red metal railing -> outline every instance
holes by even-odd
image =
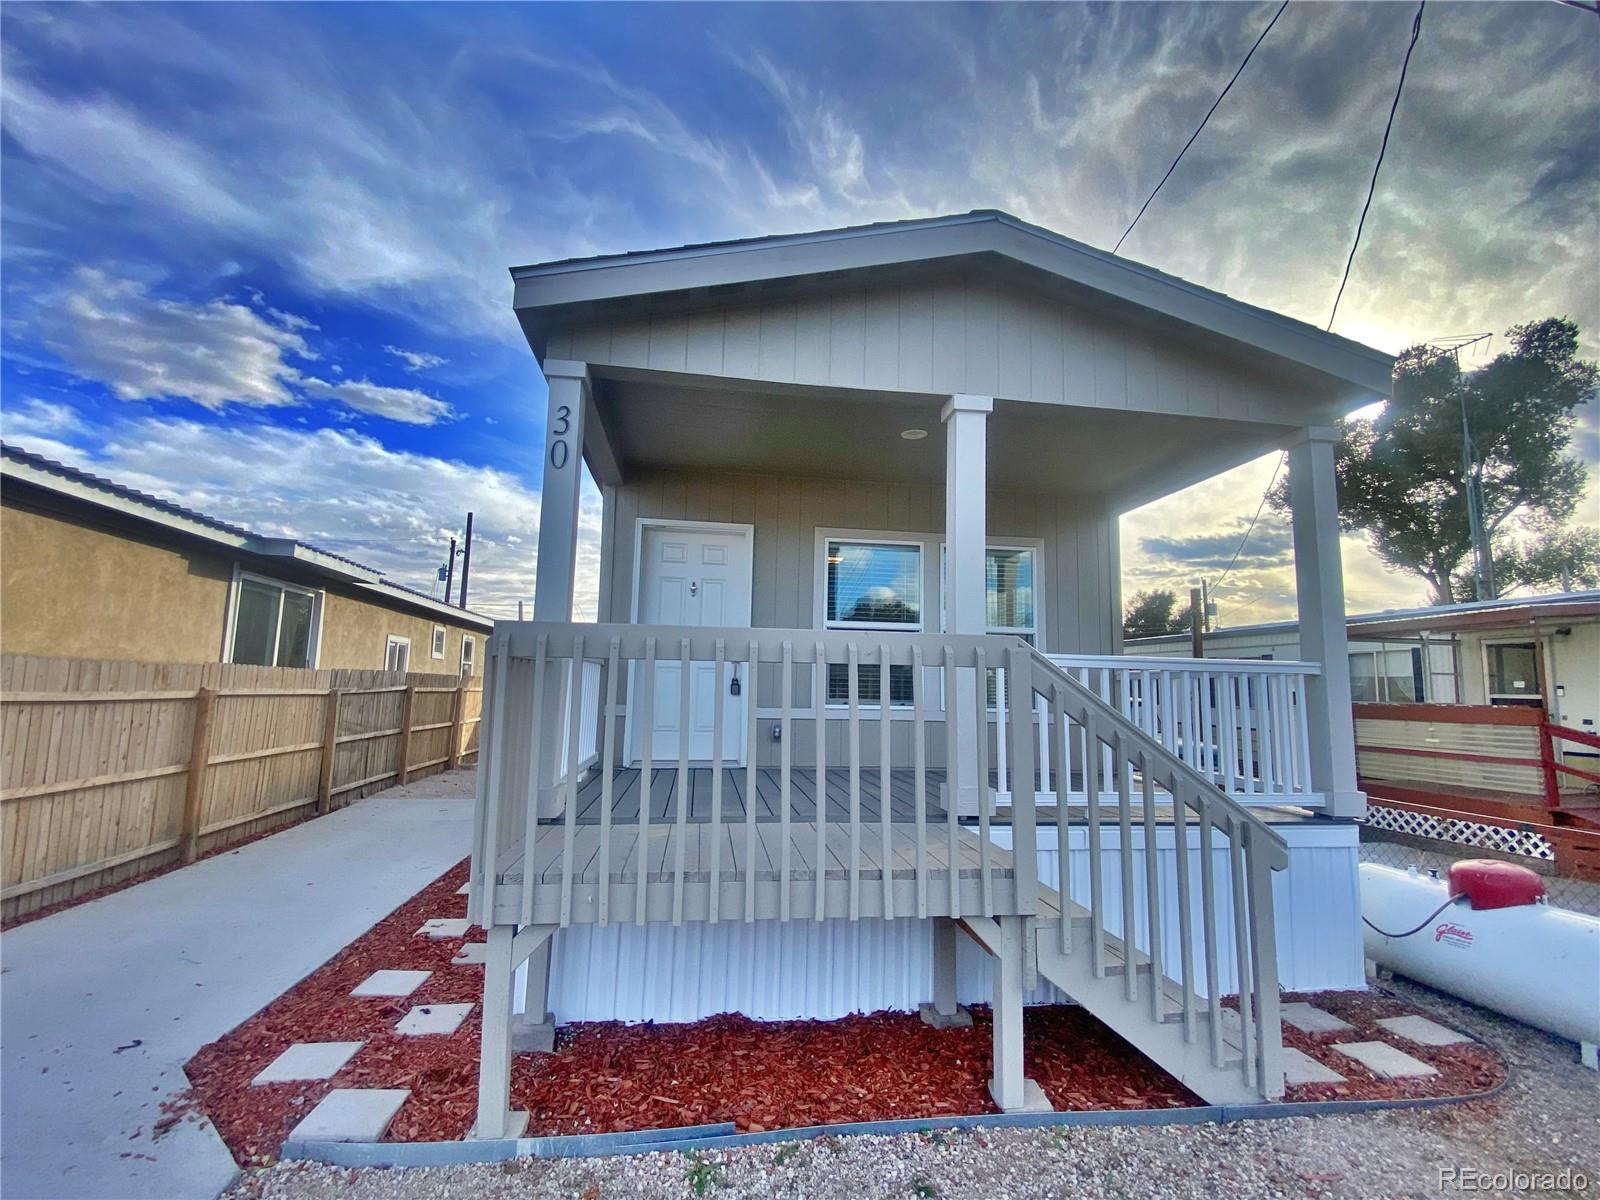
[[[1600,773],[1570,766],[1557,755],[1556,741],[1568,741],[1600,751],[1600,736],[1543,721],[1540,724],[1540,753],[1544,784],[1544,796],[1547,806],[1555,808],[1560,806],[1560,776],[1565,774],[1596,784],[1600,784]]]

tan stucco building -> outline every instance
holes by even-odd
[[[450,674],[477,672],[493,620],[388,581],[372,568],[295,540],[263,536],[48,460],[13,446],[0,447],[0,648],[9,653],[158,662],[226,662],[340,669],[397,669]]]

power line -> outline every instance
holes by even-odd
[[[1386,124],[1379,152],[1369,184],[1369,188],[1343,274],[1332,308],[1327,326],[1328,332],[1332,329],[1342,295],[1349,278],[1366,219],[1372,203],[1379,172],[1383,163],[1395,117],[1401,97],[1410,60],[1419,37],[1426,0],[1420,0],[1412,25],[1410,39],[1403,61],[1396,90]]]
[[[1287,457],[1287,452],[1281,454],[1255,513],[1251,519],[1227,567],[1210,586],[1213,591],[1221,585],[1233,568],[1249,539],[1266,505]]]
[[[1227,84],[1221,92],[1162,178],[1145,202],[1134,219],[1114,246],[1113,254],[1117,253],[1122,243],[1133,230],[1161,189],[1173,173],[1184,155],[1197,138],[1241,74],[1255,52],[1289,4],[1290,0],[1285,0],[1262,31]]]

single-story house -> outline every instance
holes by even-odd
[[[386,579],[374,568],[294,539],[262,535],[6,444],[0,447],[0,645],[7,653],[57,657],[181,663],[226,662],[267,666],[476,674],[494,621]]]
[[[763,1018],[919,1007],[932,1023],[959,1020],[958,1000],[984,998],[994,1007],[992,1096],[1003,1111],[1031,1110],[1043,1099],[1023,1078],[1023,1000],[1067,994],[1206,1099],[1227,1104],[1283,1094],[1279,990],[1363,986],[1355,822],[1366,808],[1355,774],[1333,452],[1338,418],[1390,394],[1392,356],[997,213],[983,212],[515,267],[514,309],[549,387],[534,620],[497,623],[488,656],[470,912],[488,930],[477,1137],[502,1137],[519,1127],[507,1091],[516,1027],[583,1018],[682,1020],[733,1009]],[[1118,515],[1276,449],[1287,448],[1304,662],[1224,667],[1130,674],[1121,655]],[[580,461],[604,496],[598,623],[572,621]]]

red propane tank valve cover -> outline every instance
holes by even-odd
[[[1545,896],[1545,887],[1539,875],[1528,868],[1496,860],[1462,860],[1451,865],[1448,874],[1448,889],[1452,898],[1466,895],[1473,910],[1484,910],[1532,904]]]

